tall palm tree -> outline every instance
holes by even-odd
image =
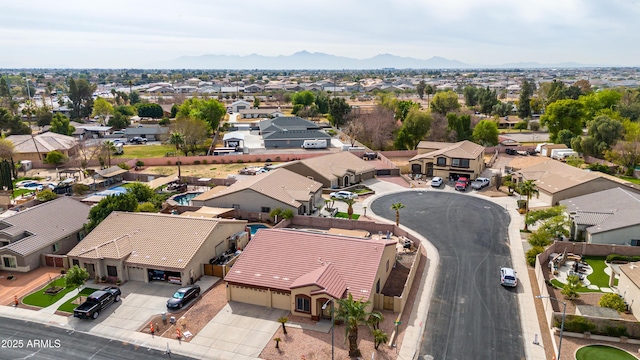
[[[394,203],[396,204],[392,204],[391,209],[396,211],[396,226],[399,226],[400,218],[400,210],[406,207],[405,206],[403,203]]]
[[[518,194],[526,196],[525,211],[526,215],[529,211],[529,202],[533,195],[539,196],[539,191],[536,184],[535,185],[534,180],[526,180],[518,185]],[[528,232],[528,225],[525,221],[525,226],[524,230]]]
[[[108,167],[111,167],[111,155],[116,149],[115,144],[111,141],[104,141],[102,144],[102,150],[107,156],[108,162],[107,160]]]
[[[358,327],[362,325],[369,325],[367,320],[373,313],[380,313],[377,311],[368,312],[367,308],[371,305],[371,301],[366,301],[354,300],[352,294],[349,294],[347,299],[337,299],[338,306],[335,317],[337,321],[342,321],[345,325],[345,337],[349,342],[349,357],[359,357],[362,356],[357,343],[358,337]]]
[[[285,324],[286,323],[288,322],[288,317],[280,317],[278,320],[279,323],[281,323],[283,331],[284,334],[287,335],[287,332]]]
[[[353,204],[355,203],[355,199],[344,199],[343,201],[347,204],[348,208],[347,211],[348,217],[351,221],[352,218],[353,212]]]
[[[170,137],[169,142],[175,146],[176,150],[176,156],[178,156],[181,148],[184,144],[185,140],[183,134],[179,132],[172,132]],[[177,162],[178,170],[178,178],[180,181],[181,177],[181,173],[180,162],[179,157]]]
[[[428,106],[430,109],[430,95],[434,94],[435,90],[433,86],[430,84],[428,84],[425,86],[425,90],[424,90],[427,95],[428,99],[427,104],[428,102]]]

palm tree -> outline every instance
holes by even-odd
[[[184,143],[185,142],[183,133],[177,132],[172,132],[169,140],[170,144],[176,145],[175,146],[176,150],[176,156],[180,155],[179,154],[180,149]],[[180,162],[179,157],[177,162],[178,170],[178,178],[180,181],[181,177],[181,173]]]
[[[288,317],[280,317],[278,320],[279,323],[281,323],[283,330],[283,332],[286,336],[287,334],[287,332],[285,324],[286,323],[288,322]]]
[[[359,357],[362,356],[357,343],[358,337],[358,327],[362,325],[369,325],[367,319],[371,316],[378,316],[376,311],[368,312],[367,308],[371,305],[371,301],[366,301],[354,300],[352,294],[349,294],[347,299],[337,299],[338,306],[335,318],[345,324],[345,337],[349,342],[349,357]]]
[[[379,329],[377,329],[373,331],[374,341],[374,349],[376,349],[377,350],[380,344],[385,343],[389,340],[389,336],[386,333]]]
[[[353,204],[355,203],[355,199],[349,198],[350,199],[346,199],[342,200],[348,205],[347,213],[350,220],[352,219],[353,211]]]
[[[533,180],[526,180],[518,185],[518,194],[526,196],[525,210],[525,214],[527,214],[529,210],[529,202],[533,195],[539,196],[539,191],[536,185]],[[525,221],[525,226],[524,230],[528,232],[528,225]]]
[[[279,342],[282,341],[281,338],[277,337],[278,338],[274,338],[274,340],[276,343],[276,344],[275,348],[278,349],[279,349]]]
[[[435,90],[433,86],[431,84],[427,84],[425,87],[425,90],[424,90],[428,97],[428,101],[427,101],[429,109],[430,107],[430,95],[434,94]]]
[[[400,210],[406,206],[402,203],[394,203],[396,204],[392,204],[391,209],[396,211],[396,226],[399,226],[400,218]]]
[[[104,141],[102,144],[102,150],[107,156],[108,160],[107,165],[108,163],[108,167],[111,167],[111,155],[116,149],[115,144],[111,141]]]

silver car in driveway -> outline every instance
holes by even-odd
[[[332,192],[330,195],[331,198],[338,199],[357,199],[358,197],[359,196],[355,193],[354,193],[347,191],[339,191],[337,192]]]
[[[440,177],[434,177],[431,181],[431,186],[434,187],[438,187],[442,186],[443,182],[443,179]]]

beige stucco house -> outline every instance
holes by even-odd
[[[622,292],[622,295],[626,303],[630,306],[632,314],[640,314],[640,301],[634,301],[640,299],[640,263],[636,262],[622,265],[620,267],[619,279],[617,287],[619,293]]]
[[[187,285],[204,274],[204,264],[231,249],[244,248],[249,238],[245,230],[246,222],[238,220],[216,219],[161,214],[143,213],[113,212],[68,253],[71,263],[87,269],[91,277],[107,277],[112,280],[149,282],[150,278],[172,282],[183,285]],[[158,277],[157,273],[167,275]]]
[[[28,135],[11,135],[6,138],[14,144],[14,154],[13,159],[17,162],[24,160],[41,161],[45,158],[48,153],[55,150],[60,152],[69,157],[74,156],[77,151],[78,142],[75,137],[49,132],[32,136]]]
[[[227,187],[216,187],[192,199],[193,206],[204,206],[224,208],[233,208],[244,211],[267,213],[274,209],[279,208],[283,210],[290,209],[296,214],[306,214],[313,213],[318,205],[323,205],[322,192],[322,184],[318,182],[285,169],[281,168],[264,173],[255,175],[239,181]]]
[[[315,233],[290,229],[262,229],[255,234],[226,277],[228,300],[287,310],[295,315],[311,318],[315,320],[330,317],[330,307],[321,308],[328,300],[346,298],[350,293],[354,299],[373,302],[373,294],[381,292],[395,263],[396,253],[396,242],[384,239],[363,238]],[[370,305],[368,311],[374,306]]]
[[[343,188],[375,177],[375,166],[359,157],[347,151],[342,151],[326,155],[290,162],[280,166],[298,174],[320,182],[324,188]]]
[[[469,141],[464,140],[453,144],[452,143],[421,141],[418,146],[418,154],[409,160],[411,173],[416,174],[423,174],[429,177],[441,177],[445,179],[463,177],[474,179],[480,176],[485,167],[484,158],[484,147]]]
[[[557,205],[563,200],[614,188],[619,187],[635,193],[640,192],[640,187],[631,183],[600,172],[594,172],[580,169],[556,160],[549,160],[517,171],[512,175],[512,179],[516,184],[523,181],[533,180],[539,192],[538,200],[548,205],[553,206]]]
[[[60,197],[60,198],[23,210],[0,220],[0,269],[18,272],[27,272],[43,265],[43,254],[64,255],[76,245],[84,237],[83,226],[88,220],[90,207],[68,197]],[[55,264],[60,267],[64,264]]]

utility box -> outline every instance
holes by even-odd
[[[19,163],[22,165],[22,170],[27,171],[32,169],[33,167],[32,161],[30,160],[23,160]]]

